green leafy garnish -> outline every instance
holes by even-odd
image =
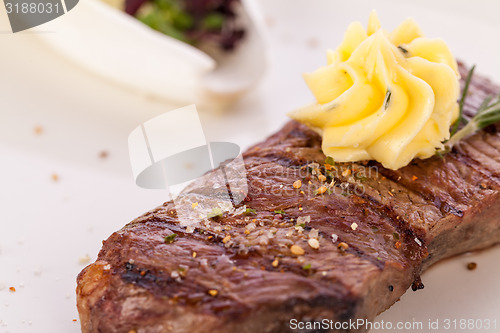
[[[224,17],[222,14],[216,13],[210,13],[210,14],[206,16],[203,20],[203,25],[206,29],[211,30],[219,30],[222,28],[224,21]]]
[[[165,237],[164,240],[165,243],[170,244],[174,242],[177,236],[177,235],[178,234],[175,233],[171,234]]]
[[[188,30],[193,28],[195,23],[193,17],[183,9],[178,1],[166,0],[152,0],[148,8],[144,9],[137,14],[137,18],[144,23],[154,29],[172,37],[188,43],[192,42],[188,37],[186,33]]]
[[[277,214],[285,214],[285,211],[281,210],[275,210],[274,213]]]
[[[223,216],[223,212],[222,212],[221,208],[217,207],[215,208],[213,208],[212,211],[207,214],[207,218],[221,217]]]
[[[311,268],[311,264],[306,264],[302,266],[302,269],[306,270],[310,270]]]
[[[183,11],[180,11],[176,13],[176,14],[173,18],[173,24],[176,28],[184,31],[189,29],[193,27],[194,23],[194,20],[192,16],[187,13]]]

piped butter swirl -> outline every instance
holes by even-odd
[[[445,42],[440,39],[425,38],[416,22],[409,18],[390,33],[382,30],[376,13],[372,11],[366,31],[359,22],[352,23],[348,28],[343,41],[335,51],[329,51],[327,55],[328,65],[303,76],[316,99],[315,103],[289,113],[290,117],[299,121],[316,130],[323,137],[322,148],[324,153],[340,163],[372,159],[380,162],[385,168],[398,169],[407,165],[414,158],[427,158],[432,156],[450,136],[450,126],[458,117],[459,75],[456,61]]]

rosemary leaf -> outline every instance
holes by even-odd
[[[483,101],[478,110],[477,114],[478,114],[485,110],[491,101],[492,100],[492,96],[487,96]]]
[[[457,131],[459,126],[465,119],[463,116],[463,110],[465,102],[468,92],[471,79],[473,75],[475,69],[475,65],[473,65],[469,71],[468,75],[466,79],[464,88],[459,104],[459,115],[457,119],[453,125],[452,126],[451,136],[458,132]]]
[[[455,144],[459,141],[474,133],[478,130],[500,121],[500,95],[495,98],[494,102],[491,102],[492,98],[491,96],[487,97],[483,102],[478,110],[476,114],[469,123],[460,130],[453,135],[448,141],[445,146],[445,151],[449,151],[453,146]]]
[[[480,105],[475,115],[462,129],[458,130],[459,125],[466,119],[463,116],[463,110],[469,87],[474,71],[475,65],[471,67],[471,68],[468,74],[459,104],[459,117],[452,126],[452,129],[450,134],[450,138],[445,144],[444,148],[436,151],[436,155],[443,157],[442,156],[451,150],[453,146],[461,140],[473,134],[477,131],[483,128],[500,121],[500,94],[494,97],[492,96],[487,96]]]

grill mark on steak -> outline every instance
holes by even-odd
[[[359,182],[351,175],[335,174],[336,183],[346,183],[351,191],[361,184],[366,191],[345,197],[338,194],[315,196],[302,195],[291,187],[294,180],[304,178],[302,190],[311,191],[322,184],[303,168],[312,162],[323,164],[325,157],[321,151],[321,137],[307,127],[291,121],[281,130],[243,154],[249,183],[249,193],[243,204],[257,211],[251,217],[264,224],[248,234],[243,233],[248,222],[240,216],[225,215],[210,222],[216,226],[231,227],[218,233],[209,228],[189,233],[177,223],[173,204],[168,202],[136,219],[105,241],[97,261],[83,270],[78,279],[78,303],[83,333],[137,331],[141,333],[172,332],[287,332],[288,319],[315,320],[326,318],[335,321],[362,318],[370,320],[395,302],[419,277],[422,270],[438,260],[468,250],[478,249],[500,242],[500,179],[497,171],[500,142],[497,125],[470,137],[442,159],[437,157],[423,161],[416,159],[408,167],[395,171],[386,170],[376,163],[336,164],[340,168],[377,167],[379,172]],[[466,101],[465,114],[470,117],[485,96],[497,92],[498,88],[485,79],[475,76],[470,87],[471,94]],[[311,249],[304,238],[296,233],[291,238],[285,235],[295,224],[297,216],[311,216],[304,232],[306,236],[312,227],[319,230],[321,246],[319,250]],[[189,186],[192,196],[205,196],[211,184]],[[288,250],[291,244],[299,244],[305,251],[301,261]],[[179,235],[172,244],[165,244],[164,238],[172,233]],[[337,248],[338,242],[346,242],[350,247],[343,252]],[[223,244],[222,239],[229,233],[234,244]],[[337,243],[330,242],[332,232],[338,235]],[[274,227],[274,237],[262,239]],[[292,191],[275,191],[279,184]],[[463,77],[467,70],[461,64],[460,70]],[[208,290],[217,290],[217,295],[209,295]],[[352,223],[359,224],[355,232],[351,227]],[[274,210],[283,210],[285,214],[274,214]],[[396,233],[401,243],[396,247]],[[272,264],[278,258],[279,265]]]
[[[465,152],[459,156],[469,162],[471,166],[477,167],[477,170],[490,179],[487,180],[500,184],[498,178],[499,176],[500,164],[493,155],[488,154],[487,149],[481,145],[479,146],[473,142],[469,143],[463,142],[458,149],[459,149]],[[480,161],[485,160],[487,164],[487,167],[482,167],[486,163]]]
[[[412,247],[408,245],[414,243],[414,239],[417,234],[422,234],[421,232],[415,231],[404,227],[404,219],[399,219],[395,226],[392,223],[391,216],[395,222],[396,220],[396,214],[387,207],[382,206],[379,204],[378,206],[382,207],[382,211],[374,212],[387,218],[392,227],[395,227],[395,231],[403,235],[402,242],[406,242],[405,247]],[[379,268],[384,266],[385,262],[374,256],[367,255],[365,251],[354,245],[350,247],[347,251],[354,254],[359,257],[369,261]],[[313,162],[318,162],[320,163],[324,161],[324,155],[321,154],[321,158],[313,161],[309,160],[307,161],[301,158],[295,157],[298,155],[293,155],[297,161],[292,161],[289,165],[283,166],[282,162],[276,162],[285,169],[290,169],[290,164],[292,165],[293,172],[297,171],[296,166],[303,166],[308,163]],[[311,133],[311,136],[315,137],[316,141],[308,140],[306,144],[319,147],[320,140],[319,136]],[[269,156],[268,150],[258,149],[253,151],[254,153],[265,156]],[[311,199],[303,198],[305,199],[298,199],[294,198],[293,206],[297,206],[297,202],[301,204]],[[280,205],[276,207],[272,206],[271,209],[286,209],[290,208],[290,205]],[[344,182],[348,179],[335,177],[336,182]],[[366,197],[372,202],[377,203],[373,197]],[[295,136],[296,130],[292,130],[290,133],[291,136]],[[274,203],[280,201],[274,200],[269,200],[269,202]],[[275,158],[280,155],[273,155],[273,158]],[[286,174],[286,171],[277,174]],[[294,176],[292,179],[295,177],[296,179],[301,177]],[[315,186],[319,186],[321,184],[314,184]],[[252,208],[260,208],[254,206]],[[287,139],[290,136],[286,135]],[[251,184],[251,179],[248,180]],[[261,173],[260,177],[263,177]],[[282,183],[281,181],[276,183]],[[251,188],[249,192],[252,192]],[[343,239],[339,240],[343,242]],[[250,152],[252,152],[251,148]]]

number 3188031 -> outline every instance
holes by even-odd
[[[30,14],[40,13],[44,13],[51,14],[52,12],[59,13],[63,11],[59,3],[51,4],[53,3],[41,3],[43,2],[38,3],[32,2],[18,3],[12,4],[14,3],[5,2],[6,9],[8,14],[14,13],[18,14],[19,13],[25,14],[32,13]]]

